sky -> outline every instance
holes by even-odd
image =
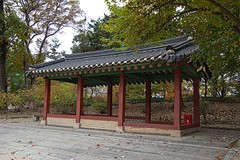
[[[108,8],[104,1],[105,0],[80,0],[80,7],[86,14],[86,16],[87,20],[94,19],[102,18],[104,17],[104,13],[107,14],[109,14]],[[65,28],[62,34],[58,34],[57,37],[60,41],[62,43],[60,47],[59,48],[60,51],[65,50],[67,54],[70,54],[71,52],[70,48],[72,47],[72,40],[75,34],[73,29],[71,28]]]

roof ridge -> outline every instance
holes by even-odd
[[[187,39],[186,41],[179,43],[176,44],[172,46],[174,49],[178,49],[184,46],[186,46],[190,44],[195,45],[191,42],[193,42],[193,39]]]
[[[24,74],[34,77],[48,75],[54,73],[60,73],[67,72],[64,76],[67,77],[69,72],[70,76],[74,71],[74,75],[81,74],[83,70],[85,74],[86,69],[91,71],[92,69],[99,68],[127,66],[129,65],[138,64],[165,63],[163,62],[169,63],[176,62],[188,57],[192,52],[199,48],[197,45],[193,43],[195,41],[190,37],[184,36],[180,36],[180,37],[168,39],[157,44],[150,44],[133,48],[129,48],[125,51],[124,48],[117,49],[111,49],[81,53],[77,54],[65,55],[65,58],[58,60],[49,62],[42,64],[36,65]]]
[[[61,59],[51,61],[42,63],[41,64],[37,64],[29,66],[31,68],[38,68],[48,65],[50,65],[65,61],[65,58],[61,58]]]
[[[65,58],[68,60],[75,59],[92,57],[107,56],[115,54],[124,54],[129,52],[133,52],[135,50],[131,48],[127,48],[127,50],[121,50],[123,48],[118,48],[119,50],[109,49],[94,51],[85,52],[81,53],[71,54],[65,54]],[[185,34],[184,36],[180,36],[178,37],[172,38],[165,40],[158,44],[158,46],[152,44],[148,45],[140,46],[137,48],[137,51],[143,51],[152,49],[163,48],[167,46],[168,45],[172,45],[177,43],[182,42],[181,44],[184,44],[187,40],[188,42],[188,38]],[[184,41],[184,42],[181,41],[185,40]]]
[[[188,36],[186,35],[182,35],[184,36],[180,36],[172,38],[167,39],[162,41],[161,43],[165,45],[175,44],[180,42],[184,42],[184,41],[188,40]]]
[[[113,49],[105,49],[103,50],[91,51],[79,53],[67,54],[65,54],[65,57],[68,58],[82,56],[89,54],[93,54],[93,55],[97,53],[107,53],[115,50]]]
[[[79,54],[76,56],[70,56],[66,57],[66,60],[78,59],[82,58],[83,59],[88,58],[101,57],[105,56],[116,55],[120,53],[122,54],[125,53],[129,53],[129,50],[125,51],[119,51],[107,52],[101,53],[103,52],[98,52],[98,55],[97,53],[96,55],[97,52],[86,52],[81,54]],[[94,54],[90,54],[92,53],[94,53]],[[102,51],[104,50],[99,50]],[[90,53],[88,54],[86,53]]]
[[[69,60],[83,58],[81,59],[88,58],[86,59],[90,58],[94,58],[99,57],[97,58],[104,57],[114,55],[122,55],[135,52],[138,53],[136,52],[141,52],[154,49],[164,48],[166,46],[150,46],[152,47],[142,48],[140,49],[135,51],[134,49],[129,49],[124,51],[118,50],[119,51],[114,50],[113,52],[107,52],[101,53],[103,52],[98,52],[99,53],[97,54],[87,54],[88,53],[92,53],[92,52],[85,52],[86,54],[82,53],[84,54],[81,55],[80,53],[78,56],[70,56],[66,57],[66,60]],[[98,53],[97,52],[93,52],[94,53]],[[103,51],[105,50],[100,50]]]

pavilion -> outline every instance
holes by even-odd
[[[186,133],[195,131],[199,129],[200,125],[199,86],[201,78],[208,79],[212,76],[206,65],[196,64],[189,62],[190,57],[199,47],[193,43],[193,38],[182,36],[163,41],[159,46],[147,46],[134,50],[105,50],[67,55],[62,59],[32,66],[30,70],[25,73],[27,77],[32,78],[43,77],[45,81],[44,110],[42,123],[48,125],[70,126],[76,128],[89,128],[110,130],[122,132],[133,132],[159,134],[168,134],[172,136],[180,136]],[[151,82],[165,82],[174,82],[174,101],[173,122],[169,123],[151,123]],[[67,82],[77,84],[76,115],[49,114],[50,102],[51,80]],[[125,121],[126,85],[133,83],[145,83],[145,118],[144,123],[130,123]],[[102,116],[92,115],[83,115],[83,109],[84,105],[83,100],[83,87],[98,86],[101,85],[107,85],[107,115]],[[193,82],[193,119],[190,125],[185,126],[181,120],[181,102],[182,94],[181,88],[183,79]],[[119,85],[119,93],[118,116],[112,116],[112,85]]]

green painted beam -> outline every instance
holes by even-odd
[[[77,84],[77,79],[73,79],[65,78],[66,79],[62,78],[60,79],[50,79],[52,80],[61,81],[62,82],[66,82],[70,83]]]
[[[144,81],[148,78],[147,77],[143,75],[139,74],[125,74],[127,75],[127,79],[134,79]]]

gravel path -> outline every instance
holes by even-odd
[[[240,131],[231,131],[207,129],[203,129],[203,131],[180,138],[175,138],[166,136],[119,133],[105,131],[101,131],[80,129],[64,128],[49,126],[42,126],[37,123],[5,123],[0,125],[0,159],[6,159],[49,160],[93,160],[98,159],[105,160],[110,159],[149,160],[155,159],[162,160],[170,159],[179,160],[194,159],[192,160],[204,159],[208,160],[217,159],[221,159],[229,150],[227,147],[230,143],[240,137]]]

